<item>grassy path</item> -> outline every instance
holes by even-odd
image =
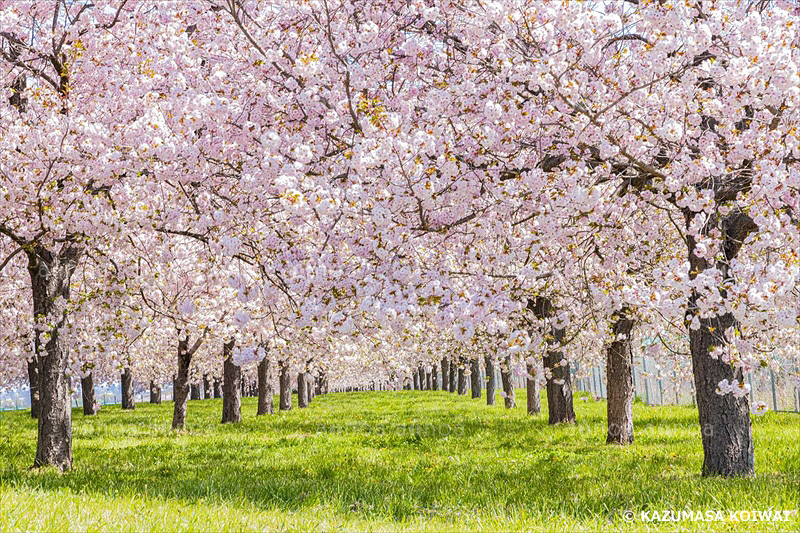
[[[337,393],[315,399],[310,408],[256,419],[256,399],[245,398],[242,425],[220,426],[221,400],[190,401],[187,433],[175,434],[168,428],[173,404],[139,405],[133,413],[107,406],[93,419],[74,412],[74,472],[29,471],[35,451],[35,423],[24,412],[0,413],[0,532],[24,530],[156,531],[279,530],[586,530],[633,530],[800,531],[797,514],[785,522],[730,521],[730,510],[800,510],[800,416],[772,413],[754,419],[757,477],[744,480],[702,479],[699,474],[703,457],[695,409],[635,405],[636,444],[626,448],[605,446],[605,403],[576,399],[577,427],[547,427],[545,414],[532,419],[520,408],[510,410],[442,392],[408,392]],[[660,511],[721,511],[726,521],[647,522]],[[525,405],[524,390],[518,392],[518,405]],[[634,522],[628,522],[624,511],[633,511]]]

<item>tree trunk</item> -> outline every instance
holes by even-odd
[[[72,450],[70,381],[66,373],[69,356],[68,344],[62,334],[62,329],[68,325],[65,303],[69,301],[71,276],[84,252],[83,247],[71,242],[63,244],[57,255],[37,244],[27,251],[29,273],[31,280],[34,321],[48,329],[34,334],[34,349],[38,359],[39,387],[39,406],[37,448],[34,466],[54,466],[64,471],[72,468]],[[46,343],[42,347],[42,333],[50,333]],[[53,324],[52,328],[44,324]]]
[[[480,362],[477,356],[471,360],[471,372],[470,377],[472,398],[476,399],[481,397],[481,381]]]
[[[449,391],[449,371],[450,365],[448,360],[446,357],[441,359],[441,390],[445,391]]]
[[[721,344],[720,337],[734,322],[731,314],[711,319],[701,320],[701,327],[699,331],[689,330],[697,402],[704,452],[703,475],[731,477],[738,476],[748,476],[754,474],[754,454],[748,396],[737,398],[731,393],[722,395],[716,393],[718,384],[723,380],[743,382],[744,377],[740,368],[734,369],[732,365],[710,356],[711,347]]]
[[[192,383],[190,387],[190,390],[191,400],[201,400],[202,398],[201,389],[199,384],[197,383]]]
[[[631,444],[634,440],[633,409],[634,398],[633,367],[632,352],[630,335],[635,322],[627,316],[627,309],[623,309],[613,325],[612,330],[614,338],[607,349],[607,423],[608,427],[607,444]],[[624,339],[619,337],[625,335]]]
[[[501,377],[505,399],[505,408],[515,408],[516,406],[514,385],[513,387],[511,370],[509,366],[508,358],[507,357],[500,363],[501,373]]]
[[[457,389],[457,375],[458,371],[457,366],[455,360],[451,358],[449,366],[449,392],[455,393]]]
[[[315,386],[315,379],[309,372],[306,377],[307,395],[308,402],[310,403],[314,400]]]
[[[30,393],[31,408],[30,412],[32,419],[37,419],[39,415],[40,407],[39,378],[39,368],[37,358],[35,357],[27,363]]]
[[[204,399],[210,399],[214,398],[212,386],[211,381],[208,374],[204,374],[203,377]]]
[[[150,391],[150,404],[161,404],[162,400],[162,391],[160,386],[156,385],[154,381],[151,380],[149,389]]]
[[[459,363],[457,372],[458,386],[458,395],[466,395],[467,391],[467,382],[465,368],[463,359],[459,359]]]
[[[433,386],[432,371],[426,369],[425,374],[425,390],[429,390],[427,391],[433,390]]]
[[[121,406],[123,410],[135,410],[135,404],[134,383],[133,374],[130,368],[126,367],[123,371],[121,378]]]
[[[575,422],[571,384],[570,367],[560,350],[550,350],[544,358],[544,365],[551,370],[552,378],[547,381],[546,389],[548,405],[549,424],[570,423]],[[564,336],[564,330],[556,330],[555,338],[560,343]]]
[[[731,477],[748,476],[754,473],[754,453],[748,395],[737,397],[732,394],[717,394],[718,384],[725,379],[743,384],[742,370],[711,355],[712,348],[727,344],[726,331],[737,324],[733,315],[727,313],[710,318],[699,318],[699,326],[696,330],[689,327],[689,335],[696,396],[704,452],[703,475]],[[722,229],[724,261],[717,261],[716,267],[725,283],[732,281],[729,272],[731,262],[737,255],[746,237],[758,228],[748,215],[735,211],[718,222]],[[696,241],[693,236],[687,235],[690,269],[690,279],[695,280],[699,274],[712,267],[710,262],[695,255]],[[698,307],[699,294],[694,290],[689,298],[687,314],[695,312]],[[687,227],[694,215],[686,210]],[[726,289],[719,287],[721,298],[726,298]],[[710,228],[718,225],[710,222],[705,225]]]
[[[486,371],[486,383],[487,405],[495,405],[495,389],[496,383],[495,366],[490,355],[486,355],[484,360]]]
[[[440,390],[439,376],[438,367],[435,363],[432,366],[432,378],[433,390]]]
[[[540,389],[539,382],[537,378],[537,370],[534,364],[528,362],[527,367],[527,372],[534,379],[526,378],[526,389],[527,409],[528,415],[534,415],[539,414],[541,410],[540,399]]]
[[[417,369],[416,369],[412,371],[413,385],[413,390],[420,390],[420,385],[419,374]]]
[[[280,397],[279,406],[279,410],[292,410],[292,393],[289,367],[287,362],[279,362],[279,393]]]
[[[544,366],[551,370],[551,378],[547,380],[546,389],[548,405],[549,424],[568,423],[575,423],[571,384],[570,367],[560,348],[565,340],[565,331],[551,323],[550,329],[552,338],[548,341],[548,351],[544,358]],[[538,296],[533,301],[529,299],[527,307],[540,319],[552,319],[556,313],[556,309],[549,298]]]
[[[308,398],[307,393],[308,389],[306,383],[306,372],[299,372],[297,378],[298,408],[304,408],[308,407]]]
[[[185,426],[186,415],[189,393],[189,369],[192,355],[189,350],[188,337],[181,338],[183,332],[179,332],[178,355],[178,363],[177,372],[173,381],[173,393],[174,407],[172,428],[176,430],[183,429]]]
[[[99,410],[99,405],[97,402],[94,387],[93,378],[93,374],[89,373],[85,377],[81,378],[81,388],[83,408],[83,414],[86,416],[92,416],[97,414]]]
[[[271,367],[269,357],[265,357],[258,365],[258,408],[257,415],[274,414],[272,376]]]
[[[241,368],[234,364],[232,357],[234,345],[234,341],[230,341],[223,346],[224,353],[223,370],[223,410],[222,423],[239,423],[241,420],[241,385],[242,377]]]
[[[214,378],[213,383],[213,389],[214,397],[217,398],[222,398],[222,382],[219,378]]]

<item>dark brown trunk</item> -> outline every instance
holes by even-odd
[[[419,374],[417,369],[416,369],[412,371],[413,385],[413,389],[416,390],[420,390],[420,385]]]
[[[552,378],[547,381],[546,390],[548,402],[548,424],[571,423],[575,422],[571,384],[570,367],[560,350],[548,351],[544,359],[544,365],[551,370]],[[563,330],[556,330],[556,338],[560,341],[564,335]]]
[[[433,390],[433,385],[432,372],[426,369],[425,374],[425,390],[429,390],[427,391]]]
[[[737,324],[733,315],[727,313],[711,318],[699,318],[699,329],[688,328],[698,411],[704,452],[703,475],[730,477],[748,476],[754,474],[754,454],[748,394],[737,398],[734,394],[716,394],[720,381],[744,383],[742,371],[719,358],[711,356],[712,349],[727,344],[726,331]],[[717,224],[708,221],[705,227],[712,228],[719,225],[722,231],[724,260],[715,263],[724,283],[732,283],[729,271],[731,261],[736,257],[746,237],[758,228],[749,216],[735,210]],[[687,239],[691,279],[695,279],[700,274],[711,267],[709,261],[695,255],[696,239],[688,234]],[[694,291],[689,298],[687,314],[696,312],[699,295]],[[686,211],[687,227],[694,214]],[[726,298],[726,289],[719,288],[720,297]]]
[[[441,363],[441,379],[442,383],[441,390],[445,391],[449,391],[449,370],[450,366],[448,358],[442,358]]]
[[[536,375],[538,371],[532,363],[527,363],[527,371],[534,379],[526,378],[526,389],[527,409],[528,415],[534,415],[539,414],[541,410],[540,397],[540,389],[539,382]]]
[[[214,397],[217,398],[222,398],[222,382],[219,378],[214,378],[213,383],[213,387]]]
[[[211,380],[208,375],[209,374],[204,374],[203,377],[204,399],[210,399],[214,398]]]
[[[458,372],[457,365],[454,359],[451,358],[449,366],[449,392],[454,393],[457,391],[457,376]]]
[[[495,366],[490,355],[486,355],[484,360],[486,371],[486,385],[487,405],[495,405],[495,389],[496,383]]]
[[[465,364],[464,360],[460,358],[459,361],[457,373],[458,385],[458,395],[466,395],[467,391],[467,378],[466,373]]]
[[[608,429],[607,444],[631,444],[634,440],[633,409],[634,397],[633,368],[632,351],[630,335],[634,325],[633,321],[629,316],[627,309],[623,309],[613,324],[612,331],[614,338],[607,349],[607,421]],[[619,338],[623,334],[625,338]]]
[[[97,402],[94,387],[93,378],[93,374],[89,373],[85,377],[81,378],[81,389],[83,408],[83,414],[86,416],[91,416],[96,415],[99,411],[99,405]]]
[[[513,387],[511,370],[509,366],[509,362],[507,358],[500,363],[501,375],[501,379],[503,387],[505,406],[507,408],[515,408],[516,406],[514,385]]]
[[[269,357],[267,356],[258,364],[258,406],[257,415],[273,414],[274,413],[272,375],[272,371]]]
[[[151,381],[149,389],[150,393],[150,404],[161,404],[162,400],[162,390],[160,386],[156,385],[154,381]]]
[[[570,366],[563,354],[561,347],[565,340],[565,330],[550,324],[550,337],[548,341],[548,351],[544,358],[544,367],[551,370],[551,378],[547,380],[546,391],[548,402],[548,424],[569,423],[575,422],[571,384]],[[538,319],[553,319],[556,314],[556,309],[549,298],[540,296],[528,301],[528,309],[532,310]]]
[[[477,356],[471,360],[470,378],[471,386],[471,397],[474,399],[481,397],[481,381],[480,362]]]
[[[27,363],[30,393],[31,408],[30,412],[32,419],[37,419],[39,415],[40,407],[39,378],[39,369],[37,360],[35,357]]]
[[[188,339],[183,337],[183,332],[179,332],[177,372],[173,381],[173,392],[174,408],[172,426],[173,429],[178,430],[185,428],[186,415],[189,395],[189,369],[192,355],[189,350]]]
[[[308,388],[306,382],[306,372],[299,372],[297,378],[297,383],[298,405],[299,408],[304,408],[308,407],[308,398],[307,394]]]
[[[197,383],[192,383],[190,387],[190,399],[193,400],[201,400],[202,398],[200,385]]]
[[[71,469],[73,460],[72,449],[70,380],[66,373],[69,356],[68,344],[61,331],[67,326],[68,318],[63,306],[70,299],[70,283],[72,274],[84,252],[83,247],[74,243],[64,243],[60,252],[55,254],[39,245],[35,245],[27,252],[29,273],[31,280],[34,320],[39,324],[51,323],[53,327],[45,326],[48,330],[34,335],[34,348],[38,362],[39,384],[39,406],[37,448],[34,467],[53,466],[63,471]],[[42,333],[50,333],[46,343],[42,347]]]
[[[135,406],[134,383],[133,374],[130,368],[126,367],[123,371],[121,378],[121,406],[123,410],[134,410]]]
[[[280,397],[279,406],[279,410],[292,410],[292,392],[289,365],[285,362],[279,362],[279,393]]]
[[[434,363],[432,366],[432,378],[433,390],[440,390],[440,389],[438,366]]]
[[[241,385],[242,377],[241,368],[234,364],[232,357],[234,345],[234,341],[230,341],[224,344],[223,363],[223,408],[222,423],[239,423],[241,420]]]

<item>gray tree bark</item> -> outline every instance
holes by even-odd
[[[441,361],[441,390],[445,391],[449,391],[449,371],[450,367],[449,360],[444,356]]]
[[[466,395],[467,391],[467,382],[465,368],[465,362],[463,358],[459,358],[458,371],[457,369],[458,389],[458,395]]]
[[[162,400],[162,390],[160,386],[156,385],[154,381],[151,381],[149,389],[150,393],[150,404],[161,404]]]
[[[456,362],[455,358],[451,358],[449,368],[449,392],[454,393],[457,391],[457,377],[458,371]]]
[[[190,348],[188,336],[184,336],[182,331],[178,330],[178,335],[179,339],[178,346],[178,365],[177,372],[173,380],[173,392],[174,408],[172,426],[176,431],[185,427],[186,414],[189,395],[189,370],[192,357],[197,350],[201,346],[205,336],[205,330],[202,336],[201,335]]]
[[[290,378],[290,372],[288,362],[279,362],[279,393],[280,397],[279,408],[281,410],[292,410],[292,390]]]
[[[193,400],[200,400],[202,399],[202,395],[200,385],[197,383],[192,383],[190,386],[190,399]]]
[[[267,356],[258,364],[258,406],[257,415],[274,414],[274,410],[273,397],[274,393],[272,383],[273,379],[271,366],[269,356]]]
[[[633,379],[633,365],[630,335],[634,325],[633,319],[629,318],[627,309],[623,309],[617,317],[612,328],[614,339],[607,349],[607,389],[608,393],[607,404],[607,444],[631,444],[634,440],[633,407],[635,394]],[[626,339],[616,339],[620,335],[625,335]]]
[[[214,378],[213,383],[213,387],[214,397],[217,398],[222,398],[222,383],[220,379],[216,378]]]
[[[54,253],[38,244],[31,245],[26,252],[32,291],[34,321],[39,323],[56,318],[56,322],[49,331],[49,338],[43,347],[41,333],[33,335],[39,376],[39,406],[37,448],[34,467],[53,466],[63,471],[72,469],[72,430],[70,383],[66,370],[69,359],[68,345],[61,332],[67,325],[67,311],[57,307],[61,302],[69,301],[71,276],[84,253],[83,245],[72,242],[63,243],[59,253]]]
[[[91,416],[96,415],[99,411],[99,405],[96,399],[93,380],[93,373],[89,373],[85,377],[81,378],[81,389],[83,408],[83,414],[86,416]]]
[[[471,372],[470,376],[471,388],[471,397],[474,399],[481,397],[481,377],[480,360],[476,355],[471,361]]]
[[[135,410],[135,393],[134,395],[135,387],[133,375],[131,368],[127,367],[122,371],[121,382],[121,406],[123,410]]]
[[[433,390],[440,390],[439,376],[438,367],[436,364],[432,364],[432,378]]]
[[[527,363],[527,372],[535,379],[526,378],[527,411],[529,415],[534,415],[539,414],[541,410],[540,395],[540,388],[538,379],[536,379],[537,370],[532,363]]]
[[[565,330],[551,325],[550,339],[548,341],[548,351],[544,358],[544,367],[551,369],[551,378],[547,380],[546,389],[548,404],[548,424],[569,423],[575,423],[571,383],[570,367],[561,350],[561,346],[565,340]],[[554,318],[556,310],[549,298],[537,296],[536,300],[528,300],[528,306],[539,319]]]
[[[178,347],[178,363],[177,372],[173,381],[173,393],[174,407],[172,427],[176,430],[183,429],[185,424],[189,393],[189,367],[191,360],[191,354],[189,353],[188,340],[179,340]]]
[[[420,390],[420,382],[418,369],[414,369],[412,372],[413,386],[413,390]]]
[[[241,387],[242,375],[241,368],[234,364],[232,357],[234,345],[234,341],[230,341],[224,344],[223,350],[223,408],[222,423],[239,423],[241,420]]]
[[[505,408],[515,408],[516,406],[515,392],[512,380],[512,376],[508,358],[506,358],[500,363],[501,375],[501,379],[505,396]]]
[[[429,390],[427,391],[433,390],[433,385],[432,372],[426,369],[425,374],[425,390]]]
[[[32,360],[27,363],[28,376],[29,380],[30,396],[31,407],[30,414],[33,419],[37,419],[39,415],[40,407],[39,376],[39,370],[38,361],[35,356]]]
[[[496,392],[495,391],[496,380],[495,371],[495,366],[490,355],[486,355],[484,360],[486,371],[486,383],[487,405],[494,405]]]
[[[204,399],[210,399],[214,398],[211,380],[208,374],[204,374],[203,377]]]
[[[306,372],[298,372],[297,380],[298,408],[304,408],[308,407],[308,387],[306,383]]]
[[[711,356],[712,348],[728,343],[724,333],[737,322],[730,312],[709,318],[699,318],[700,327],[696,329],[689,328],[690,349],[692,359],[696,397],[704,452],[703,475],[729,477],[750,476],[755,472],[754,453],[748,396],[736,397],[732,394],[716,394],[718,384],[723,380],[743,382],[742,370]],[[746,237],[758,228],[749,216],[738,211],[734,211],[719,221],[709,221],[705,227],[712,228],[720,226],[723,239],[724,260],[716,262],[715,266],[720,273],[724,284],[732,281],[730,270],[731,261],[737,256]],[[709,260],[697,257],[695,253],[697,243],[693,236],[687,235],[691,280],[713,266]],[[698,307],[699,294],[694,290],[689,298],[687,314],[695,311]],[[687,227],[695,215],[686,210]],[[724,299],[727,289],[719,287],[720,294]]]

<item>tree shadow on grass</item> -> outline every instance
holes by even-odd
[[[651,428],[676,423],[683,432],[684,416],[646,417],[636,423],[642,434],[633,447],[607,447],[600,440],[603,428],[580,432],[580,425],[549,427],[543,415],[533,419],[524,414],[468,408],[453,433],[429,432],[438,425],[429,415],[451,399],[441,392],[422,402],[416,393],[390,395],[351,416],[354,403],[369,392],[319,398],[310,409],[254,418],[254,399],[245,399],[242,424],[220,426],[217,419],[222,405],[216,400],[190,403],[189,433],[175,433],[168,429],[172,405],[144,406],[129,414],[109,409],[95,419],[76,418],[75,470],[63,475],[52,472],[33,473],[26,469],[35,449],[35,442],[0,442],[0,454],[9,461],[0,472],[0,484],[53,491],[64,489],[89,495],[125,494],[192,504],[200,502],[245,508],[273,509],[291,512],[323,506],[330,512],[399,521],[450,512],[502,513],[519,510],[529,513],[560,513],[578,520],[610,515],[618,509],[643,509],[655,505],[681,506],[689,498],[705,498],[695,485],[702,484],[696,462],[700,441],[678,432],[676,439],[649,434]],[[20,419],[11,425],[29,432],[31,422]],[[598,419],[599,405],[585,419]],[[670,458],[664,456],[668,449],[682,453]]]

